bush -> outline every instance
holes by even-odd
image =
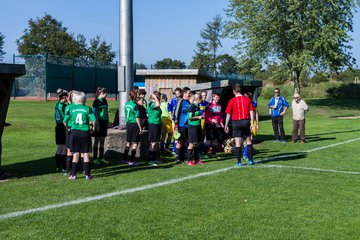
[[[335,98],[346,99],[360,99],[360,85],[358,84],[351,83],[349,84],[341,84],[340,86],[336,87],[332,87],[328,89],[326,91],[329,97]]]

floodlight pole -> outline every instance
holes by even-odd
[[[120,52],[119,56],[118,77],[119,106],[119,126],[126,126],[125,115],[124,106],[128,99],[128,95],[129,91],[133,89],[134,76],[133,63],[133,4],[132,0],[120,0],[119,17],[120,20],[119,25]]]

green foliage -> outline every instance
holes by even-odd
[[[174,60],[170,58],[164,58],[164,59],[157,61],[154,65],[155,69],[184,69],[186,68],[186,64],[183,62],[179,60]]]
[[[327,90],[328,96],[333,97],[331,98],[348,99],[360,99],[360,84],[351,83],[349,84],[342,84],[338,87],[334,87],[330,88]]]
[[[197,68],[206,71],[214,73],[217,71],[218,64],[222,59],[218,57],[217,53],[219,48],[222,47],[221,41],[222,35],[223,25],[221,16],[217,15],[212,22],[208,22],[205,27],[200,33],[202,40],[197,42],[197,50],[195,50],[195,55],[193,56],[193,60],[189,67],[193,68]]]
[[[238,72],[238,63],[234,57],[228,54],[225,54],[218,56],[218,61],[219,67],[218,65],[219,73],[222,74],[233,74]]]
[[[148,68],[144,65],[146,64],[140,63],[136,63],[135,61],[134,65],[134,69],[146,69]]]
[[[104,40],[100,41],[102,40],[98,34],[95,38],[91,39],[90,40],[90,45],[87,50],[86,53],[88,59],[106,62],[112,62],[116,55],[114,51],[110,50],[112,49],[112,44],[106,44],[108,43]]]
[[[277,61],[286,66],[291,74],[294,82],[295,91],[300,91],[299,79],[301,76],[301,72],[308,69],[329,67],[330,69],[337,70],[353,64],[353,59],[349,51],[350,47],[349,43],[350,39],[349,33],[352,29],[353,9],[357,4],[356,0],[342,1],[282,0],[269,1],[265,0],[231,0],[229,8],[227,11],[228,16],[233,19],[226,24],[226,34],[233,39],[240,39],[236,47],[240,56],[253,58],[259,61]]]
[[[4,42],[4,39],[5,37],[0,31],[0,63],[3,59],[3,55],[6,53],[3,51]]]
[[[31,19],[28,21],[29,27],[24,31],[24,35],[19,38],[16,42],[18,46],[19,53],[26,55],[34,55],[38,54],[55,56],[60,57],[80,58],[86,60],[94,60],[106,62],[112,62],[115,57],[115,52],[112,51],[112,45],[107,43],[98,36],[90,40],[90,47],[87,46],[85,35],[79,34],[75,39],[74,34],[68,32],[66,27],[64,27],[62,23],[50,15],[45,13],[45,16],[41,18]]]

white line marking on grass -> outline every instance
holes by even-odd
[[[127,189],[121,191],[113,192],[96,196],[84,198],[52,205],[20,211],[10,213],[6,214],[0,215],[0,220],[4,220],[21,216],[34,213],[42,212],[63,207],[80,204],[95,201],[104,199],[112,197],[151,189],[181,182],[192,179],[215,174],[228,171],[237,167],[233,166],[208,172],[201,173],[180,178],[172,179],[154,184],[150,184],[139,187]],[[264,159],[256,162],[259,163],[287,157],[296,156],[303,153],[308,153],[340,145],[360,140],[360,138],[350,140],[313,149],[291,154]],[[353,173],[348,172],[332,170],[318,169],[314,168],[296,167],[277,165],[268,165],[268,167],[291,168],[302,168],[302,169],[327,172],[343,173],[352,174],[360,174],[360,173],[352,172]]]
[[[278,165],[263,165],[265,166],[261,166],[261,168],[284,168],[295,169],[299,169],[313,171],[325,172],[336,173],[342,174],[355,175],[360,175],[360,172],[342,171],[338,170],[326,169],[317,168],[305,167],[296,166]]]
[[[205,172],[180,178],[172,179],[154,184],[150,184],[139,187],[127,189],[121,191],[113,192],[96,196],[84,198],[52,205],[20,211],[10,213],[2,215],[0,215],[0,220],[5,220],[11,218],[22,216],[28,214],[47,211],[48,210],[74,205],[95,201],[112,197],[120,195],[124,195],[130,193],[147,190],[168,185],[177,183],[192,179],[201,177],[215,174],[228,171],[236,167],[234,166],[226,168],[220,169],[208,172]]]

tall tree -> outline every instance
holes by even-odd
[[[67,32],[67,28],[63,27],[62,23],[51,16],[51,15],[47,14],[41,18],[37,18],[36,20],[32,19],[28,20],[29,28],[24,30],[24,35],[17,40],[18,50],[21,54],[47,54],[56,56],[73,57],[80,57],[84,53],[84,49],[82,47],[72,34]]]
[[[221,59],[218,59],[218,49],[222,46],[221,42],[223,26],[221,15],[217,15],[212,21],[207,23],[204,29],[201,30],[200,35],[202,40],[197,42],[197,50],[195,50],[195,55],[191,64],[191,67],[196,68],[200,68],[200,69],[216,73],[218,63]]]
[[[87,57],[92,60],[95,60],[107,62],[112,62],[116,55],[114,51],[112,51],[112,44],[107,44],[105,40],[101,40],[101,38],[98,34],[96,37],[90,40],[90,45],[87,51]]]
[[[154,65],[155,69],[185,69],[186,67],[185,63],[179,60],[174,60],[170,58],[165,58],[162,60],[157,61]]]
[[[146,69],[148,68],[144,65],[146,64],[140,63],[136,63],[135,61],[134,66],[134,68],[137,69]]]
[[[0,32],[0,61],[1,63],[3,59],[3,55],[5,55],[5,52],[3,50],[4,40],[5,36]]]
[[[226,27],[226,31],[227,35],[234,39],[240,39],[236,47],[240,56],[245,56],[263,61],[270,60],[274,60],[286,65],[292,76],[294,83],[295,92],[300,92],[299,78],[304,70],[308,69],[326,67],[336,70],[354,64],[354,60],[351,56],[349,43],[350,39],[349,32],[353,31],[353,13],[354,7],[358,4],[358,0],[349,0],[345,1],[337,0],[329,1],[321,0],[317,1],[309,0],[275,0],[271,1],[265,0],[230,0],[230,4],[226,14],[233,19],[227,22]]]
[[[225,54],[218,56],[219,62],[219,66],[218,68],[220,73],[227,74],[236,74],[238,70],[238,63],[234,57],[228,54]]]

